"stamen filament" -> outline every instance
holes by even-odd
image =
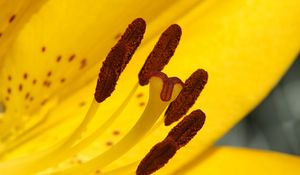
[[[67,150],[62,151],[61,155],[60,153],[59,156],[59,157],[66,158],[71,156],[75,154],[86,147],[103,134],[113,123],[120,115],[126,107],[129,101],[132,97],[136,91],[138,87],[138,84],[136,84],[126,98],[118,108],[112,115],[108,120],[99,127],[91,134],[82,140],[71,148]]]
[[[65,149],[65,146],[69,146],[71,145],[81,138],[83,132],[85,131],[88,124],[92,119],[95,115],[99,107],[100,103],[99,103],[94,99],[92,102],[90,107],[85,117],[81,123],[78,127],[68,139],[61,147],[63,149]]]
[[[108,129],[110,125],[114,122],[126,107],[129,101],[135,93],[138,87],[138,82],[136,84],[128,95],[122,103],[109,119],[100,127],[89,136],[81,141],[76,145],[72,148],[72,144],[76,142],[80,138],[81,134],[86,126],[92,118],[95,113],[97,109],[96,109],[99,104],[93,101],[90,107],[86,116],[81,124],[76,130],[77,134],[75,132],[67,139],[47,151],[45,151],[32,155],[27,159],[23,159],[26,161],[15,161],[17,160],[11,162],[13,164],[7,164],[3,166],[12,171],[11,174],[23,174],[23,172],[18,173],[21,168],[15,169],[8,167],[15,166],[20,166],[18,167],[24,166],[24,171],[29,172],[28,168],[32,165],[36,165],[36,162],[43,162],[43,164],[39,164],[39,168],[31,171],[37,171],[42,169],[48,166],[57,164],[61,161],[66,159],[79,151],[83,149],[87,146],[98,137],[100,137],[102,133],[104,133],[106,129]],[[1,170],[1,163],[0,168]]]
[[[134,162],[129,164],[128,164],[124,166],[111,170],[110,171],[101,173],[101,175],[118,175],[122,174],[122,175],[126,174],[124,175],[128,174],[128,175],[130,174],[135,175],[135,170],[139,163],[140,162]]]
[[[84,175],[103,168],[126,153],[140,141],[147,133],[153,126],[158,119],[161,114],[166,108],[170,103],[179,93],[182,88],[181,84],[175,84],[174,87],[171,100],[169,101],[161,101],[160,93],[164,85],[164,81],[159,77],[154,77],[150,79],[150,90],[149,94],[150,94],[148,103],[143,113],[139,119],[133,127],[118,143],[113,146],[108,150],[95,158],[83,164],[77,165],[65,170],[60,171],[51,175],[57,175],[80,174]]]
[[[3,164],[0,164],[0,168],[4,173],[9,174],[20,175],[24,174],[25,171],[26,173],[27,174],[32,174],[36,172],[44,169],[57,162],[57,158],[60,156],[56,156],[54,155],[58,155],[66,149],[67,149],[73,145],[77,140],[81,138],[81,134],[83,133],[86,128],[86,127],[93,117],[97,111],[99,104],[94,100],[93,100],[89,109],[84,119],[81,124],[77,128],[69,138],[67,138],[59,144],[41,152],[31,155],[30,154],[30,158],[26,157],[16,160],[4,162]],[[18,167],[18,169],[14,169],[13,167]],[[38,162],[38,167],[37,165]]]

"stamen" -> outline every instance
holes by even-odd
[[[114,90],[118,79],[120,75],[121,71],[121,67],[126,54],[127,54],[126,47],[125,45],[117,45],[117,46],[113,48],[109,54],[104,62],[99,74],[99,77],[97,83],[96,90],[94,96],[95,96],[95,100],[99,103],[103,102],[107,97],[109,97]]]
[[[155,145],[145,157],[141,162],[138,167],[136,173],[136,175],[149,175],[156,171],[165,165],[175,154],[178,149],[177,144],[171,139],[165,139],[165,140]]]
[[[129,60],[132,56],[137,48],[140,44],[146,29],[146,22],[141,18],[137,18],[130,24],[121,38],[118,42],[118,44],[124,43],[127,47],[128,55],[127,60],[128,58],[127,63]],[[124,67],[123,68],[124,70]]]
[[[130,60],[133,54],[141,42],[143,35],[145,31],[146,24],[144,20],[140,18],[138,18],[131,23],[128,27],[124,34],[115,46],[111,50],[106,59],[103,63],[103,65],[100,71],[95,94],[95,98],[98,103],[102,102],[108,97],[109,97],[114,90],[118,79],[121,73],[124,69]]]
[[[87,126],[95,114],[99,106],[99,102],[101,102],[111,94],[118,79],[120,74],[123,70],[133,54],[140,43],[142,38],[145,31],[145,22],[141,19],[137,19],[129,26],[124,35],[117,44],[111,51],[104,62],[100,72],[98,81],[96,89],[95,98],[92,103],[86,115],[83,120],[80,124],[71,135],[66,138],[59,144],[42,152],[30,156],[30,157],[23,160],[9,162],[8,161],[6,165],[2,164],[3,168],[0,164],[0,168],[2,171],[2,168],[7,172],[13,172],[17,174],[24,172],[27,174],[31,174],[39,171],[45,168],[57,163],[63,159],[67,158],[66,155],[71,154],[71,151],[67,151],[65,150],[71,147],[75,149],[68,149],[73,151],[80,149],[88,145],[88,142],[94,140],[95,136],[89,137],[87,142],[83,142],[72,147],[81,137]],[[172,96],[173,100],[178,95],[183,86],[174,86],[174,91],[176,91],[174,97]],[[8,167],[12,166],[16,166],[20,168],[17,171]],[[41,159],[45,160],[37,166],[36,165]],[[169,103],[168,103],[163,107],[166,108]],[[108,125],[102,127],[108,127]],[[68,152],[65,154],[61,153]]]
[[[98,169],[102,169],[103,168],[127,152],[141,140],[151,129],[154,125],[162,113],[171,101],[175,99],[181,90],[182,88],[181,82],[180,84],[174,84],[170,101],[165,102],[161,100],[160,93],[162,91],[164,82],[160,77],[155,77],[155,76],[150,79],[150,83],[149,100],[147,105],[143,113],[137,122],[132,128],[119,142],[115,144],[108,150],[97,157],[83,164],[79,165],[73,167],[53,174],[54,175],[70,175],[76,173],[80,175],[87,174],[94,171]]]
[[[187,144],[197,133],[203,126],[205,121],[205,114],[200,110],[196,110],[187,116],[178,124],[171,130],[165,139],[161,142],[155,145],[140,163],[135,174],[140,175],[147,175],[151,174],[161,168],[175,155],[176,151]]]
[[[178,44],[181,36],[181,29],[179,25],[175,24],[173,24],[162,34],[159,40],[150,54],[147,59],[138,75],[139,77],[139,81],[140,85],[148,85],[150,76],[146,74],[148,74],[153,71],[156,71],[161,72],[165,65],[167,65],[170,59],[173,55]]]
[[[178,96],[170,105],[167,110],[165,114],[165,125],[169,125],[178,120],[187,113],[187,112],[193,105],[197,99],[204,87],[207,82],[208,76],[207,72],[203,69],[199,69],[193,73],[185,82],[184,88],[183,89]]]
[[[173,139],[179,147],[179,148],[185,146],[197,133],[203,126],[205,121],[205,114],[199,109],[192,112],[192,113],[187,116],[169,132],[167,138]]]
[[[161,71],[173,55],[181,37],[181,28],[175,24],[169,27],[162,35],[147,59],[139,74],[139,83],[142,85],[150,84],[149,89],[149,96],[148,103],[142,102],[139,105],[146,105],[144,110],[140,117],[134,125],[122,139],[118,142],[108,141],[106,145],[111,146],[99,155],[85,162],[81,162],[65,169],[60,169],[56,172],[49,172],[53,175],[71,175],[73,174],[84,175],[94,172],[103,174],[102,169],[126,153],[164,122],[164,118],[159,119],[161,115],[167,108],[165,123],[170,123],[177,120],[188,111],[188,110],[194,103],[207,81],[207,73],[203,70],[198,70],[183,84],[181,80],[176,77],[169,78]],[[44,150],[33,153],[29,156],[4,162],[0,164],[1,173],[18,175],[25,174],[35,174],[50,168],[56,168],[56,166],[72,156],[82,151],[110,128],[113,123],[120,115],[136,92],[138,85],[137,83],[115,113],[100,126],[84,138],[82,138],[87,127],[98,110],[100,103],[110,96],[114,90],[120,75],[125,68],[134,53],[141,42],[145,31],[146,24],[143,19],[138,18],[130,24],[123,35],[107,56],[101,67],[93,100],[87,114],[73,132],[54,145]],[[106,175],[121,174],[127,171],[134,171],[133,167],[139,167],[136,171],[136,175],[149,175],[161,168],[175,155],[177,151],[191,140],[203,126],[205,119],[205,114],[200,110],[196,110],[186,117],[170,131],[166,138],[161,142],[155,145],[141,162],[136,162],[112,171],[105,173]],[[48,109],[43,113],[38,115],[45,116],[42,120],[34,121],[24,128],[22,132],[18,132],[10,141],[3,150],[9,151],[30,140],[62,120],[61,119],[51,120],[45,125],[40,127],[40,124],[44,122],[51,113],[47,106],[51,107],[51,101],[47,102],[45,100],[40,103]],[[25,99],[32,101],[33,98],[28,91],[24,91]],[[80,61],[80,70],[87,65],[85,57]],[[42,85],[50,87],[51,83],[50,80],[45,80]],[[67,61],[71,62],[75,59],[75,55],[71,55]],[[46,74],[48,78],[54,75],[51,70]],[[57,64],[63,58],[59,55],[56,59]],[[23,85],[19,84],[19,91],[25,90]],[[64,83],[66,78],[60,77],[60,82]],[[6,93],[11,94],[11,90],[9,86]],[[120,131],[114,131],[113,135],[118,135]],[[23,78],[28,80],[28,75],[24,74]],[[46,52],[46,47],[42,47],[42,52]],[[12,77],[8,75],[8,81],[12,81]],[[34,79],[31,84],[35,84],[38,82]],[[136,98],[142,98],[141,93]],[[183,97],[177,97],[180,93]],[[176,99],[174,104],[170,102]]]

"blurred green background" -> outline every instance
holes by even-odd
[[[269,95],[262,103],[243,120],[237,125],[218,142],[217,145],[233,145],[238,146],[272,150],[292,154],[300,155],[300,54],[295,62],[273,91]]]

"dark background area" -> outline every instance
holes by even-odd
[[[238,146],[272,150],[282,152],[293,154],[300,155],[300,55],[277,86],[263,102],[219,141],[216,145],[233,145]]]

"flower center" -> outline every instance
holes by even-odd
[[[135,86],[124,100],[115,113],[94,131],[85,137],[83,135],[91,121],[96,116],[96,112],[101,109],[101,103],[111,96],[116,86],[118,79],[141,42],[147,25],[143,19],[138,18],[131,23],[121,38],[111,50],[102,65],[99,75],[93,100],[87,113],[77,128],[68,136],[59,143],[46,150],[34,153],[26,157],[0,163],[0,171],[5,174],[33,174],[51,169],[51,174],[56,175],[80,174],[85,175],[94,172],[98,172],[125,154],[142,140],[146,136],[164,123],[168,125],[178,120],[185,115],[195,102],[207,81],[207,73],[203,70],[198,70],[191,75],[184,84],[178,77],[169,77],[161,71],[173,55],[181,37],[181,28],[177,25],[171,25],[161,36],[159,40],[145,62],[138,76],[140,85],[143,86],[149,84],[149,98],[146,106],[143,112],[135,124],[121,140],[104,152],[88,161],[67,168],[57,169],[55,167],[67,159],[80,152],[104,133],[114,122],[119,117],[121,112],[125,109],[129,101],[135,93],[138,86],[138,82]],[[170,158],[174,156],[177,150],[186,145],[204,125],[205,115],[201,110],[195,110],[172,129],[163,141],[155,145],[141,162],[137,161],[114,170],[103,174],[120,174],[120,172],[131,171],[137,167],[136,174],[141,175],[151,174],[166,164]],[[166,110],[164,119],[159,120],[160,116]]]

